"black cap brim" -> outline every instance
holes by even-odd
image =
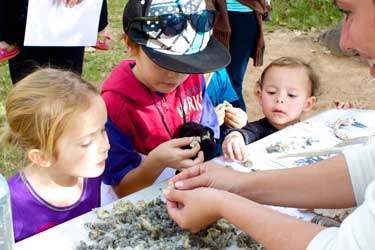
[[[230,62],[231,58],[229,53],[227,49],[213,36],[211,36],[206,48],[202,51],[195,54],[187,55],[172,55],[159,52],[155,50],[142,45],[142,48],[145,53],[154,63],[163,68],[172,71],[180,73],[191,74],[197,74],[211,72],[221,69],[227,66]]]

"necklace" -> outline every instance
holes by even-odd
[[[148,91],[153,101],[153,103],[159,114],[161,118],[163,125],[165,128],[167,132],[171,139],[173,138],[173,136],[166,122],[165,117],[163,113],[159,108],[153,95],[151,91],[147,88]],[[179,98],[183,115],[183,120],[185,125],[186,121],[186,115],[185,113],[183,104],[182,99],[180,93],[180,89],[181,88],[177,87],[178,98]]]

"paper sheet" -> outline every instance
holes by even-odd
[[[91,46],[96,44],[100,13],[103,0],[84,0],[79,4],[71,8],[64,5],[61,0],[29,0],[24,46]]]

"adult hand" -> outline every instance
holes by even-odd
[[[220,190],[209,188],[198,188],[193,190],[183,191],[172,189],[166,189],[162,191],[167,201],[167,209],[170,216],[181,228],[189,230],[193,232],[197,232],[208,225],[220,219],[220,213],[218,206],[226,192]]]
[[[226,107],[225,110],[225,115],[224,122],[228,127],[233,128],[240,128],[244,127],[247,123],[248,119],[246,112],[239,108],[231,107]]]
[[[184,170],[179,174],[171,178],[170,181],[176,189],[183,190],[187,190],[196,188],[201,187],[208,187],[225,190],[230,192],[237,193],[238,186],[238,182],[236,182],[241,174],[242,173],[227,168],[220,164],[210,161],[209,161]]]
[[[185,137],[183,138],[173,139],[165,142],[161,144],[149,153],[149,156],[153,157],[156,162],[162,163],[163,166],[167,166],[172,167],[179,170],[193,166],[200,163],[204,161],[204,156],[202,151],[200,151],[200,145],[198,144],[190,149],[182,149],[183,146],[189,145],[192,141],[194,137]]]
[[[225,137],[222,146],[222,150],[224,159],[229,160],[227,159],[233,160],[237,160],[241,161],[246,160],[247,156],[244,138],[243,137],[241,133],[237,131],[232,131]]]

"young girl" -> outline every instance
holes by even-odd
[[[316,95],[319,88],[319,80],[310,65],[296,58],[286,57],[282,57],[275,60],[268,65],[263,72],[257,86],[257,95],[265,117],[263,119],[249,123],[243,129],[231,129],[225,138],[222,147],[223,154],[224,158],[234,160],[245,160],[246,157],[245,144],[249,144],[279,130],[295,123],[299,122],[303,113],[309,111],[315,105],[317,100]]]
[[[11,91],[6,102],[6,115],[8,124],[4,127],[2,135],[2,143],[16,145],[23,150],[28,163],[25,168],[8,180],[10,189],[15,240],[18,241],[43,231],[49,228],[85,213],[100,205],[100,191],[101,175],[104,170],[105,162],[109,148],[108,139],[104,128],[107,118],[105,104],[93,86],[73,73],[52,69],[42,69],[28,76],[18,83]]]

